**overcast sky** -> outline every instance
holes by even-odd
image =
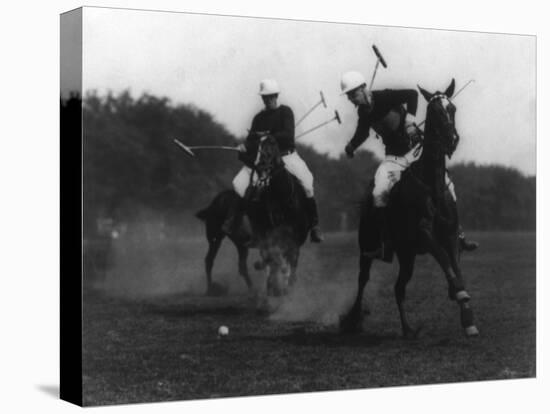
[[[379,68],[373,88],[415,88],[417,83],[429,91],[444,90],[454,76],[458,89],[471,79],[476,80],[455,99],[457,110],[456,121],[461,140],[453,161],[472,161],[483,164],[492,163],[515,167],[527,174],[536,174],[536,86],[535,67],[536,45],[534,36],[525,36],[311,22],[93,8],[86,8],[83,15],[83,90],[114,91],[129,89],[135,97],[145,92],[168,97],[175,103],[191,103],[209,112],[237,136],[244,136],[253,116],[262,106],[258,93],[258,82],[264,78],[276,78],[282,89],[279,101],[292,107],[297,119],[319,100],[319,91],[323,91],[329,106],[328,110],[320,107],[298,127],[297,133],[333,117],[335,108],[342,115],[343,125],[332,123],[299,140],[323,152],[338,156],[354,132],[357,116],[353,105],[340,93],[339,80],[342,72],[359,69],[370,82],[376,59],[371,47],[375,43],[388,62],[388,69]],[[361,147],[382,155],[381,144],[372,137]],[[421,96],[417,119],[423,121],[426,105]]]

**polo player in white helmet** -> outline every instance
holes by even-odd
[[[353,136],[346,146],[345,151],[348,157],[352,158],[355,150],[369,137],[371,127],[382,140],[385,147],[385,157],[379,166],[375,174],[374,181],[373,198],[382,238],[382,247],[370,253],[371,257],[388,258],[388,253],[391,249],[385,208],[388,202],[390,190],[400,178],[402,173],[409,165],[420,157],[421,153],[420,143],[422,136],[415,122],[418,100],[418,91],[411,89],[393,90],[389,89],[369,91],[365,79],[361,73],[356,71],[349,71],[342,75],[340,87],[342,91],[357,108],[358,116],[358,122],[356,130]],[[468,251],[475,250],[479,245],[475,242],[467,242],[462,230],[459,235],[460,241],[460,249]],[[446,174],[446,181],[455,203],[456,197],[453,184]]]
[[[239,157],[245,164],[233,180],[233,187],[241,198],[241,202],[233,207],[222,228],[227,233],[231,233],[236,227],[244,213],[244,204],[242,200],[249,184],[252,171],[250,167],[251,161],[255,159],[260,139],[266,135],[271,135],[276,139],[286,169],[297,178],[304,189],[307,199],[307,204],[308,213],[312,220],[312,227],[310,231],[310,240],[317,243],[323,241],[323,236],[319,225],[317,205],[314,197],[313,176],[306,164],[296,151],[294,126],[295,126],[293,111],[287,105],[279,105],[277,101],[280,90],[278,83],[272,79],[261,80],[259,93],[265,106],[253,119],[249,134],[246,139],[245,143],[238,146],[241,151]]]

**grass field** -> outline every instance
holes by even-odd
[[[248,294],[237,272],[236,255],[228,242],[222,249],[215,268],[215,279],[229,288],[225,297],[206,297],[202,263],[207,243],[200,238],[175,242],[164,241],[114,246],[109,270],[101,282],[87,283],[84,293],[84,403],[92,405],[332,390],[531,377],[535,376],[535,322],[536,312],[535,233],[480,233],[472,235],[482,246],[477,252],[462,256],[462,267],[481,336],[473,340],[463,337],[457,305],[448,301],[445,278],[431,257],[418,257],[415,273],[407,291],[407,307],[412,323],[423,326],[420,337],[412,341],[403,339],[393,293],[397,265],[375,264],[364,298],[372,313],[365,318],[362,334],[340,335],[337,328],[338,318],[349,306],[355,293],[357,273],[356,234],[332,234],[323,245],[307,245],[302,251],[299,267],[299,283],[274,314],[267,316],[257,311],[255,298]],[[228,326],[231,333],[220,339],[216,332],[220,325]],[[263,283],[261,274],[250,270],[257,287]]]

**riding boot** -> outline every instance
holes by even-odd
[[[479,243],[474,241],[470,241],[466,240],[466,237],[464,232],[460,226],[459,228],[459,233],[458,237],[459,243],[459,250],[462,251],[470,252],[475,250],[479,247]]]
[[[310,241],[314,243],[319,243],[323,241],[324,237],[320,228],[319,225],[318,211],[316,201],[314,197],[309,197],[311,198],[307,198],[307,203],[306,203],[309,216],[310,216],[312,226],[310,232]]]
[[[245,202],[243,198],[239,197],[236,201],[230,204],[227,211],[227,215],[221,229],[225,234],[230,235],[234,234],[238,229],[243,217],[245,208]]]
[[[380,238],[380,247],[372,251],[363,253],[364,255],[373,259],[377,258],[386,262],[391,263],[393,256],[393,248],[390,235],[388,220],[387,215],[387,211],[386,207],[377,207],[375,211],[375,217],[379,227],[378,227]]]

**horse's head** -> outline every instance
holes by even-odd
[[[445,92],[440,92],[430,93],[419,86],[418,87],[424,98],[428,101],[425,132],[426,145],[432,145],[441,149],[445,155],[451,157],[458,145],[459,137],[455,127],[455,116],[456,108],[450,99],[454,93],[455,83],[454,78]]]
[[[269,183],[275,171],[284,165],[276,139],[270,135],[265,135],[260,141],[254,167],[258,177],[257,185],[260,187],[266,187]]]

